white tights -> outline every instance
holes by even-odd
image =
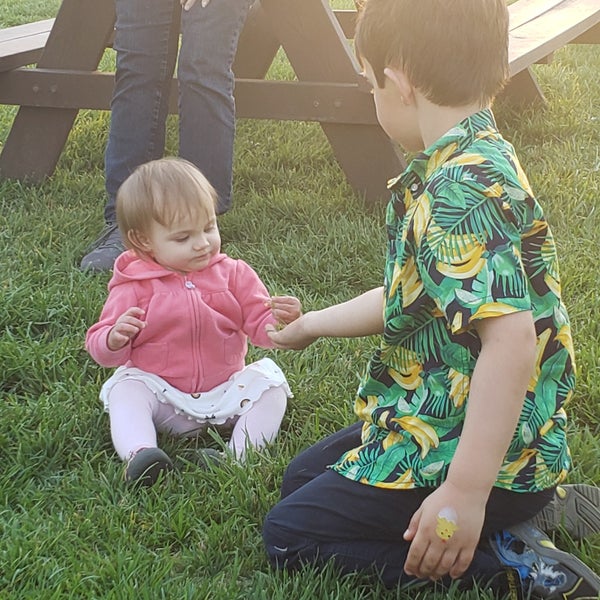
[[[203,431],[205,427],[194,419],[190,419],[185,415],[176,413],[171,405],[160,402],[144,383],[134,380],[117,382],[109,394],[109,409],[111,436],[116,451],[122,460],[127,460],[141,448],[157,447],[157,432],[164,432],[180,436],[190,436],[199,430]],[[229,447],[237,459],[243,460],[245,452],[248,447],[260,448],[274,440],[279,430],[287,406],[287,395],[283,388],[277,387],[266,390],[247,412],[240,416],[233,429],[229,443]]]

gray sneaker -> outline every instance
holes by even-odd
[[[554,497],[550,503],[537,515],[528,522],[546,532],[551,532],[561,528],[574,540],[579,540],[591,535],[600,533],[600,487],[583,484],[557,486]]]
[[[82,258],[80,266],[81,270],[95,272],[103,272],[112,270],[115,260],[125,249],[118,226],[114,223],[108,223],[100,236],[90,247],[87,254]]]

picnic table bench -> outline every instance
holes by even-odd
[[[242,32],[235,61],[237,117],[241,118],[312,121],[320,124],[352,188],[371,201],[385,193],[385,180],[398,173],[404,161],[378,125],[372,97],[349,42],[354,36],[356,10],[332,10],[328,0],[257,0]],[[0,30],[0,103],[20,106],[0,155],[0,177],[39,182],[53,173],[79,109],[109,110],[115,74],[97,70],[105,49],[111,45],[115,19],[113,2],[109,0],[63,0],[56,18]],[[510,6],[509,56],[511,79],[504,93],[513,102],[543,101],[543,95],[531,69],[532,64],[548,61],[553,52],[570,43],[600,43],[600,0],[519,0]],[[265,78],[280,46],[285,52],[297,80],[276,81]],[[170,111],[177,111],[177,91],[173,82]]]

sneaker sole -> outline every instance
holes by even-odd
[[[509,532],[533,549],[535,553],[547,560],[550,564],[555,563],[563,565],[577,577],[577,582],[570,590],[562,592],[561,598],[570,598],[582,600],[597,600],[600,594],[600,578],[583,562],[571,554],[557,549],[544,533],[528,523],[523,523],[508,529]],[[583,585],[594,590],[591,595],[587,592],[583,596],[579,590]]]
[[[592,535],[600,533],[600,488],[584,484],[573,484],[558,487],[553,499],[542,511],[530,521],[534,526],[547,532],[556,530],[560,527],[566,531],[572,539],[579,540]]]

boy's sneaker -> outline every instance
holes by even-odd
[[[80,270],[94,272],[102,272],[111,270],[116,259],[125,249],[120,232],[116,223],[108,223],[99,238],[93,242],[85,256],[81,259]]]
[[[148,487],[153,485],[159,478],[163,474],[173,469],[173,463],[167,454],[159,448],[142,448],[131,457],[128,462],[125,471],[125,478],[128,483],[140,486]]]
[[[541,531],[529,523],[523,523],[493,535],[490,541],[490,545],[502,564],[517,571],[521,579],[524,596],[539,599],[562,600],[578,599],[583,600],[597,600],[600,593],[600,577],[575,556],[556,548],[550,539]]]
[[[583,484],[571,484],[557,487],[552,501],[538,514],[529,522],[534,526],[547,532],[551,532],[561,527],[569,534],[572,539],[579,540],[591,535],[600,533],[600,487]]]

